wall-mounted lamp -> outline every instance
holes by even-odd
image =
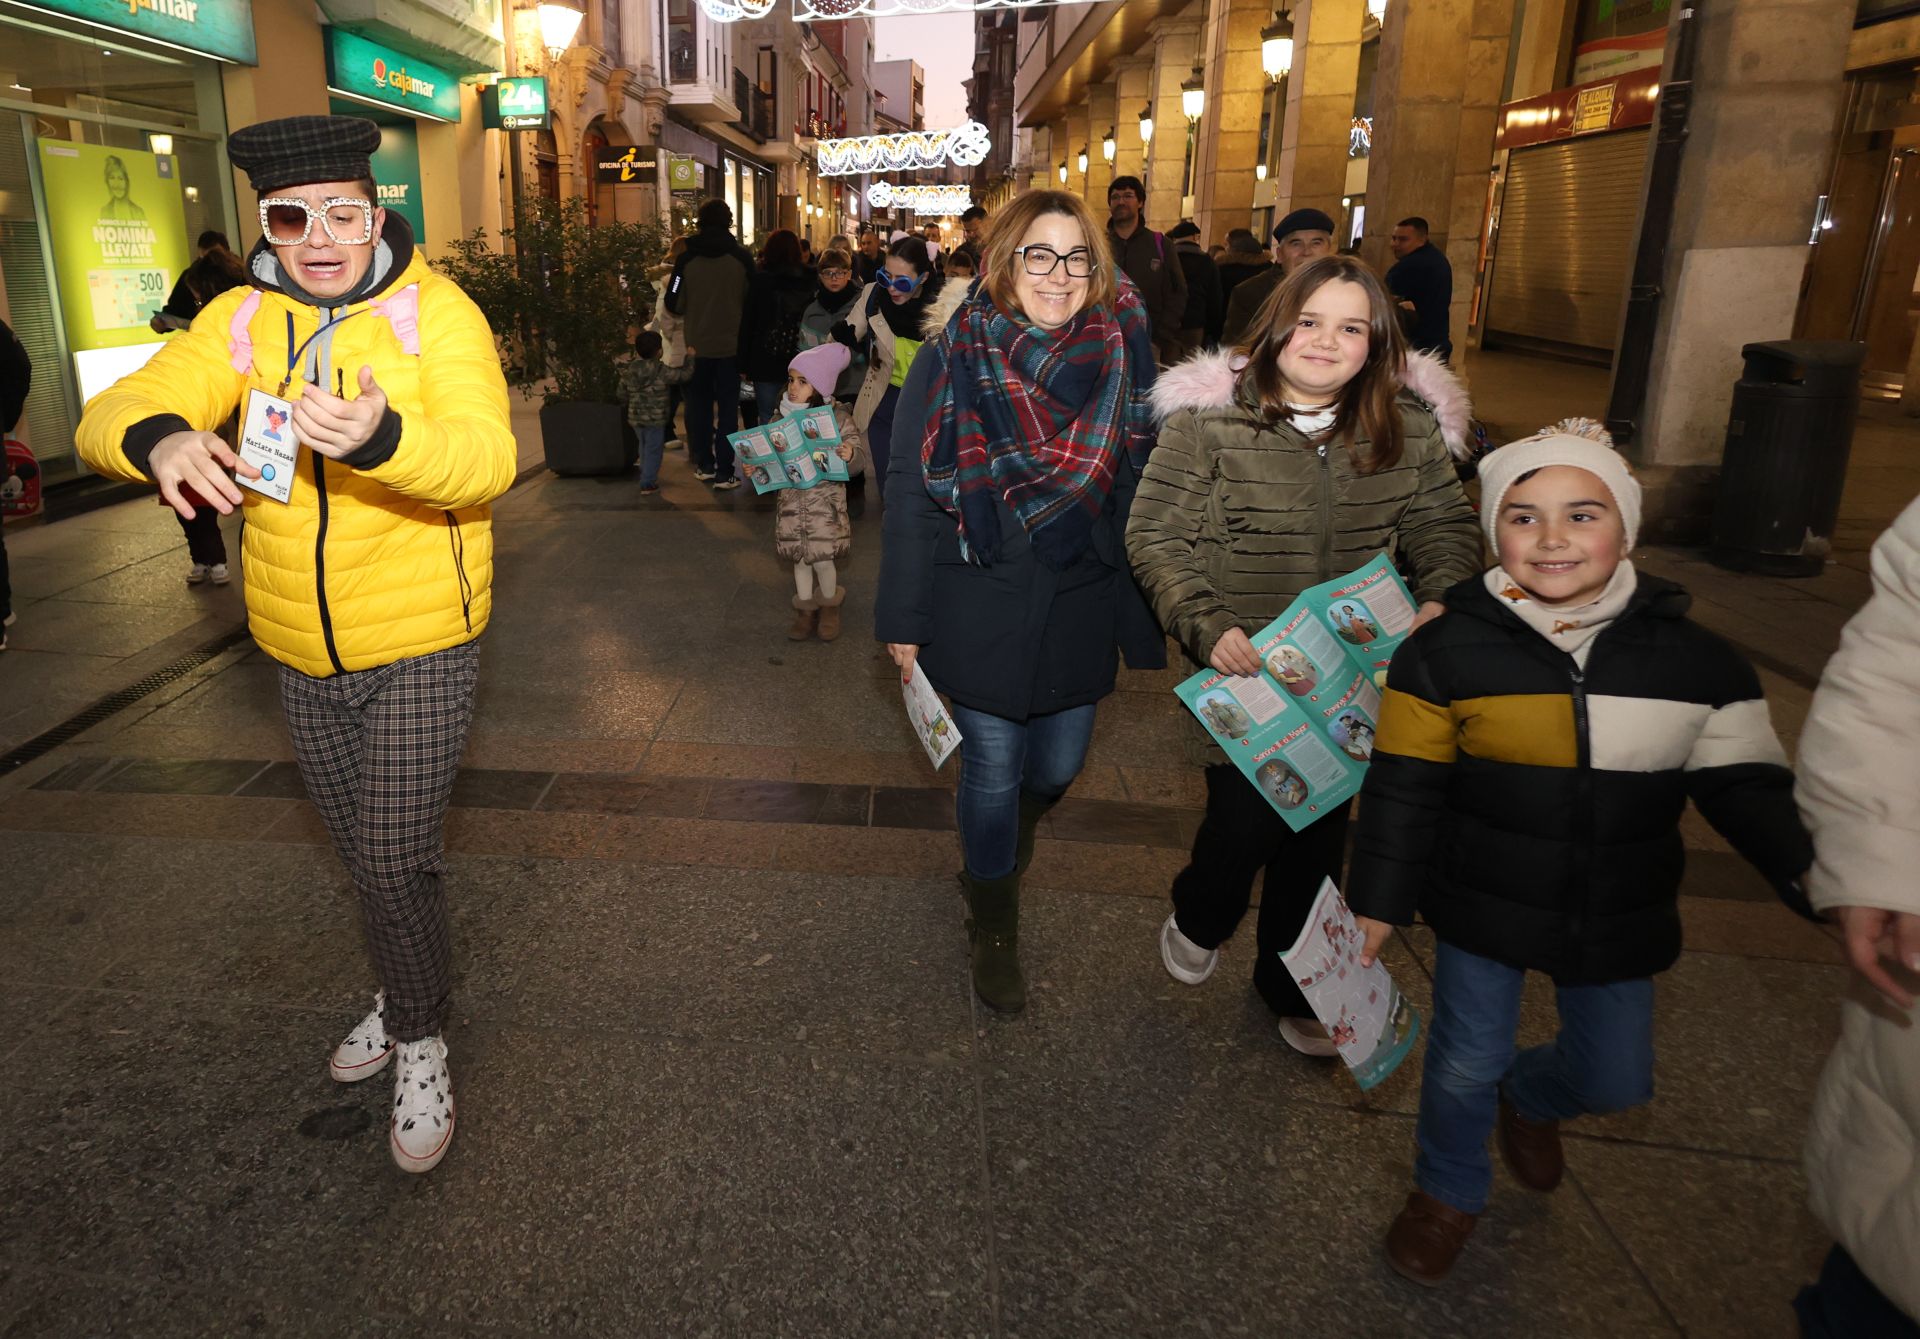
[[[536,9],[543,44],[556,61],[573,40],[585,17],[584,8],[571,0],[542,0]]]
[[[1067,183],[1068,177],[1068,165],[1064,157],[1060,162],[1057,169],[1059,182],[1063,186]]]
[[[1089,161],[1089,150],[1084,144],[1077,154],[1077,170],[1083,176],[1087,173]]]
[[[1261,32],[1261,51],[1262,69],[1270,82],[1277,82],[1290,74],[1294,51],[1294,30],[1291,22],[1285,15],[1276,15],[1274,22]]]
[[[1266,162],[1261,162],[1256,165],[1255,173],[1257,181],[1264,182],[1268,176],[1268,170]]]
[[[1202,67],[1197,63],[1193,68],[1189,79],[1181,84],[1181,103],[1183,113],[1190,125],[1197,123],[1204,112],[1206,96]]]
[[[1114,128],[1110,127],[1103,138],[1102,145],[1102,154],[1105,161],[1108,165],[1113,165],[1117,152],[1117,142]]]
[[[164,156],[171,155],[174,150],[173,135],[166,133],[148,133],[149,148],[154,155]]]
[[[1142,109],[1138,119],[1140,137],[1143,146],[1150,145],[1154,131],[1154,122],[1151,106]]]

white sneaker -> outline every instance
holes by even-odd
[[[329,1071],[332,1078],[341,1082],[356,1082],[372,1077],[385,1068],[394,1051],[394,1045],[388,1040],[384,1027],[384,993],[376,992],[374,1011],[366,1015],[336,1048],[329,1059]]]
[[[390,1143],[394,1161],[404,1171],[423,1174],[438,1165],[449,1148],[455,1124],[454,1101],[446,1059],[447,1047],[438,1036],[399,1044]]]
[[[1219,954],[1218,949],[1203,949],[1184,935],[1177,925],[1176,915],[1170,914],[1164,922],[1160,936],[1160,945],[1163,962],[1169,973],[1177,980],[1189,985],[1199,985],[1211,975],[1217,965]]]
[[[229,582],[230,576],[227,564],[219,563],[211,566],[208,572],[214,585],[223,585]]]
[[[1337,1057],[1339,1052],[1324,1026],[1316,1020],[1281,1017],[1277,1028],[1281,1037],[1288,1045],[1301,1054],[1317,1058]]]
[[[192,585],[202,584],[208,579],[209,569],[207,565],[195,563],[191,566],[186,578],[187,584]]]

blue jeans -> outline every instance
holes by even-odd
[[[1503,1092],[1522,1118],[1540,1123],[1623,1110],[1650,1101],[1653,1088],[1653,981],[1647,977],[1596,986],[1560,986],[1556,992],[1562,1030],[1553,1042],[1515,1054],[1524,972],[1441,941],[1436,942],[1433,1016],[1424,1066],[1417,1129],[1416,1184],[1420,1190],[1463,1212],[1478,1215],[1486,1206],[1492,1174],[1487,1142],[1496,1121],[1497,1097]]]
[[[714,473],[721,480],[734,475],[734,451],[726,437],[738,429],[739,379],[736,357],[713,358],[694,356],[693,371],[686,390],[686,420],[688,452],[698,471]]]
[[[779,416],[779,406],[786,389],[786,381],[772,382],[754,381],[755,402],[761,426],[770,423]]]
[[[666,429],[665,425],[644,425],[636,427],[640,450],[640,486],[645,487],[656,487],[663,458]]]
[[[961,769],[956,798],[957,819],[968,873],[980,879],[1000,878],[1012,872],[1015,866],[1021,792],[1052,802],[1062,796],[1082,768],[1093,730],[1096,706],[1090,704],[1018,722],[954,704],[951,711],[961,734]]]

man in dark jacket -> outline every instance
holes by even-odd
[[[1184,220],[1166,234],[1174,246],[1187,288],[1188,298],[1179,334],[1182,357],[1217,343],[1223,323],[1225,306],[1218,267],[1198,243],[1199,229],[1191,220]]]
[[[1223,340],[1236,343],[1248,335],[1255,316],[1267,299],[1289,273],[1309,262],[1334,252],[1333,238],[1334,224],[1330,216],[1317,209],[1303,208],[1289,212],[1272,231],[1274,268],[1237,286],[1228,302],[1223,331]]]
[[[1235,289],[1244,281],[1268,272],[1275,268],[1267,250],[1249,228],[1235,228],[1228,232],[1225,253],[1216,260],[1222,295],[1224,325],[1224,304],[1229,302]]]
[[[668,312],[683,319],[685,344],[693,351],[693,371],[685,393],[688,450],[698,478],[711,482],[717,491],[737,488],[732,445],[725,439],[739,427],[739,342],[754,265],[750,254],[734,239],[732,210],[723,200],[706,200],[697,214],[698,231],[675,266],[665,299]]]
[[[1180,345],[1178,334],[1186,314],[1187,288],[1184,273],[1164,235],[1145,227],[1143,216],[1146,188],[1136,176],[1119,176],[1109,188],[1110,216],[1108,238],[1115,262],[1139,290],[1149,315],[1156,352],[1162,364],[1177,361]]]
[[[863,287],[874,280],[885,265],[885,251],[884,240],[874,224],[863,225],[858,240],[858,252],[854,258],[854,281],[856,286]]]
[[[0,321],[0,439],[10,436],[23,414],[31,383],[32,365],[23,345],[4,321]],[[7,642],[6,627],[14,622],[8,565],[3,534],[0,534],[0,651],[5,651]],[[0,485],[4,485],[11,474],[11,464],[0,450]]]
[[[1413,348],[1433,353],[1445,363],[1451,355],[1450,318],[1453,287],[1452,267],[1441,250],[1430,243],[1428,220],[1417,215],[1399,221],[1390,235],[1390,247],[1397,260],[1384,277],[1387,286],[1405,310],[1413,312],[1408,341]]]

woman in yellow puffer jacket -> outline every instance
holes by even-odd
[[[426,1172],[444,1156],[453,1132],[453,1101],[441,1033],[450,990],[450,944],[442,879],[441,827],[472,714],[480,638],[491,606],[490,503],[510,488],[517,467],[506,389],[493,337],[477,306],[416,254],[407,224],[379,207],[369,164],[380,130],[359,118],[303,116],[249,126],[230,137],[230,157],[259,191],[263,240],[247,259],[251,285],[218,297],[148,363],[90,402],[76,437],[81,457],[106,476],[156,482],[165,500],[189,516],[194,493],[224,513],[245,505],[244,583],[251,634],[281,668],[281,695],[302,777],[358,890],[378,984],[375,1007],[335,1050],[329,1069],[343,1082],[373,1077],[398,1053],[390,1151],[402,1169]],[[272,405],[274,431],[297,438],[289,477],[273,477],[239,458],[211,431],[237,410],[256,423]]]

